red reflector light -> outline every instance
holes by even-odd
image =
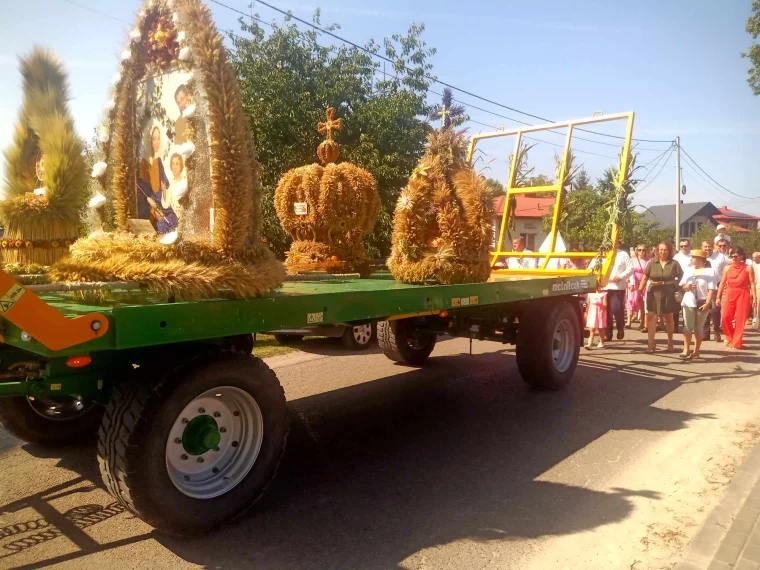
[[[77,368],[86,366],[91,363],[91,358],[88,356],[76,356],[69,358],[66,362],[67,367]]]
[[[448,312],[444,310],[439,313],[439,317],[444,318],[448,316]]]

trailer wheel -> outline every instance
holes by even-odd
[[[275,341],[279,344],[283,346],[291,346],[299,343],[303,341],[303,335],[287,334],[273,334]]]
[[[376,335],[376,326],[372,323],[352,326],[346,326],[343,334],[341,340],[345,348],[355,351],[366,350],[371,344],[373,339]]]
[[[158,530],[176,536],[193,536],[213,530],[242,515],[261,497],[274,477],[284,452],[287,434],[287,422],[284,392],[273,372],[257,357],[230,350],[217,350],[195,358],[153,384],[137,381],[126,381],[117,386],[106,409],[98,436],[98,455],[101,473],[107,487],[120,503]]]
[[[377,326],[377,334],[379,345],[386,357],[395,362],[411,365],[420,365],[431,355],[436,343],[437,335],[431,332],[415,331],[414,319],[399,319],[391,321],[380,321]]]
[[[23,396],[22,397],[0,398],[0,424],[15,436],[27,442],[50,447],[60,447],[95,437],[103,411],[103,407],[95,403],[67,396],[55,398]]]
[[[520,375],[526,383],[537,388],[556,390],[565,388],[573,376],[578,360],[581,342],[580,324],[577,313],[569,302],[560,302],[542,309],[521,316],[517,335],[516,358]]]

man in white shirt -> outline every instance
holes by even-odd
[[[684,272],[691,264],[691,255],[690,251],[691,247],[690,240],[688,239],[682,239],[679,244],[679,251],[674,255],[674,259],[678,262]]]
[[[709,263],[715,274],[716,282],[719,284],[724,269],[728,260],[722,253],[713,251],[713,242],[706,240],[702,244],[702,250],[706,255]],[[710,321],[712,321],[714,332],[714,337],[716,342],[721,342],[721,309],[713,302],[711,308],[705,321],[703,332],[704,332],[704,340],[710,340]],[[726,241],[721,238],[723,244]]]
[[[613,318],[615,322],[617,330],[617,339],[621,341],[624,337],[625,317],[625,309],[624,304],[628,278],[632,272],[632,268],[629,254],[622,249],[618,249],[612,264],[609,280],[604,289],[607,291],[607,308],[606,341],[612,341]]]
[[[533,257],[522,258],[516,257],[509,257],[508,266],[509,269],[517,269],[521,268],[526,269],[535,269],[537,264],[537,259]],[[533,253],[525,248],[525,240],[521,235],[512,240],[513,252]]]
[[[719,240],[724,239],[728,242],[729,246],[731,243],[731,238],[726,232],[726,226],[719,224],[716,228],[717,234],[714,238],[713,242],[716,246]]]
[[[679,251],[673,257],[679,264],[684,272],[691,266],[690,239],[682,239],[679,243]],[[681,308],[679,304],[677,311],[673,313],[674,323],[674,332],[679,333],[680,329]]]

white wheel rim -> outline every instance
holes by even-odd
[[[176,418],[166,443],[166,467],[170,480],[179,491],[192,498],[207,499],[219,496],[231,490],[243,480],[255,463],[261,448],[263,437],[263,418],[257,402],[248,392],[232,386],[222,386],[204,392],[191,401]],[[188,426],[194,426],[199,423],[209,425],[217,424],[218,446],[201,452],[192,446],[188,449]]]
[[[558,372],[563,373],[569,369],[573,359],[574,349],[574,336],[572,326],[568,320],[564,319],[557,324],[552,340],[552,356],[555,368]]]
[[[357,343],[363,345],[368,343],[371,341],[372,333],[372,328],[371,324],[367,324],[363,325],[353,326],[353,336]]]

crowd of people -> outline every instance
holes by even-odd
[[[591,350],[598,336],[597,348],[605,348],[605,343],[613,340],[613,328],[617,341],[624,338],[626,329],[638,324],[638,329],[648,334],[647,353],[656,352],[656,331],[663,330],[667,335],[667,351],[675,351],[674,335],[680,331],[683,335],[683,348],[678,357],[685,359],[699,359],[702,342],[711,339],[733,350],[742,349],[745,329],[748,324],[760,332],[760,308],[757,303],[760,292],[760,252],[756,252],[749,258],[742,247],[733,246],[723,226],[718,226],[717,235],[693,250],[689,239],[680,240],[677,254],[670,243],[662,242],[650,250],[645,244],[638,244],[630,254],[622,249],[616,252],[608,283],[587,297],[586,325],[590,332],[586,348]]]

